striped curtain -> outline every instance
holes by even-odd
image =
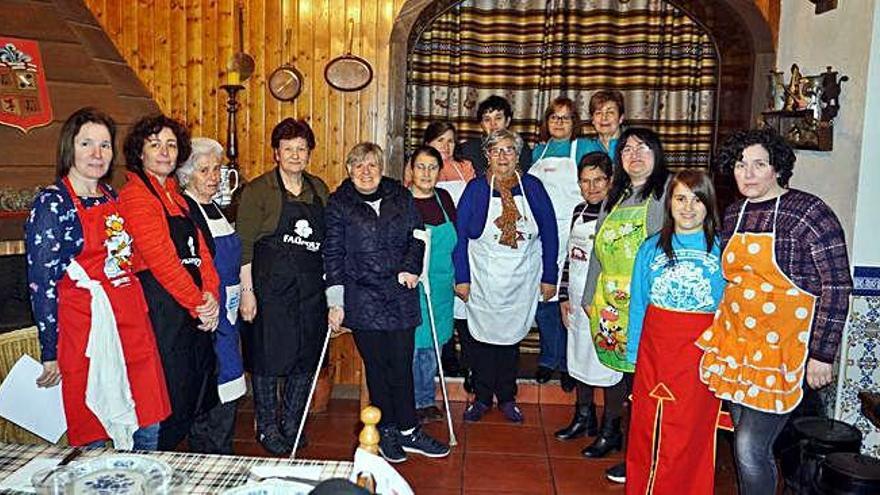
[[[716,128],[715,115],[719,64],[717,51],[707,31],[673,4],[663,0],[467,0],[457,3],[428,24],[416,40],[408,60],[407,83],[407,144],[418,145],[423,131],[431,121],[446,120],[455,124],[461,139],[480,135],[475,106],[483,99],[495,93],[509,99],[515,112],[512,127],[533,144],[537,138],[543,112],[550,101],[561,94],[575,100],[584,125],[579,134],[591,136],[595,132],[589,122],[588,105],[591,94],[600,89],[617,89],[624,94],[626,110],[625,125],[650,127],[660,134],[671,167],[708,167]]]

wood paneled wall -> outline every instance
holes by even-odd
[[[245,84],[239,118],[240,162],[246,176],[250,179],[273,166],[270,141],[272,126],[285,117],[303,118],[309,121],[316,135],[317,145],[309,170],[324,178],[333,189],[344,177],[344,156],[353,145],[366,139],[384,144],[387,118],[388,43],[394,19],[405,0],[244,0],[244,50],[256,59],[256,73]],[[194,135],[213,137],[225,145],[226,139],[225,93],[218,86],[226,82],[226,62],[238,47],[236,0],[84,0],[165,113],[186,122]],[[326,63],[347,51],[349,20],[354,20],[353,53],[369,61],[373,66],[375,78],[367,88],[357,93],[340,93],[326,85],[323,74]],[[288,53],[304,77],[303,91],[293,103],[281,103],[271,97],[264,84],[272,71],[288,59]],[[285,32],[289,27],[291,34],[289,47],[285,47]]]

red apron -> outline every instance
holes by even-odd
[[[116,198],[110,198],[108,202],[87,209],[83,206],[66,177],[63,182],[73,201],[83,231],[84,241],[80,254],[73,259],[84,268],[90,279],[100,282],[110,301],[116,321],[139,425],[146,426],[160,421],[170,414],[170,405],[165,384],[165,379],[140,282],[132,272],[131,259],[131,238],[124,228],[124,220],[118,212]],[[71,445],[83,445],[108,438],[106,431],[85,402],[89,360],[85,355],[92,320],[91,309],[91,295],[88,289],[77,287],[66,273],[58,284],[58,363],[62,378],[62,396],[68,428],[68,440]]]
[[[714,489],[716,426],[719,420],[721,403],[700,380],[699,367],[702,351],[693,344],[704,330],[712,324],[713,314],[670,311],[649,305],[644,320],[644,329],[639,346],[632,398],[632,409],[626,457],[627,472],[626,493],[630,495],[655,494],[712,494]]]

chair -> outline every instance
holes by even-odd
[[[4,380],[15,363],[25,354],[29,355],[37,360],[41,359],[37,328],[34,326],[0,334],[0,381]],[[0,442],[26,444],[46,444],[45,440],[0,417]],[[58,444],[66,444],[66,435]]]

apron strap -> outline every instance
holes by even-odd
[[[436,200],[443,214],[445,222],[443,223],[447,223],[450,221],[447,213],[437,192],[435,187],[434,194],[435,200]],[[490,189],[490,193],[491,195],[491,191]]]

